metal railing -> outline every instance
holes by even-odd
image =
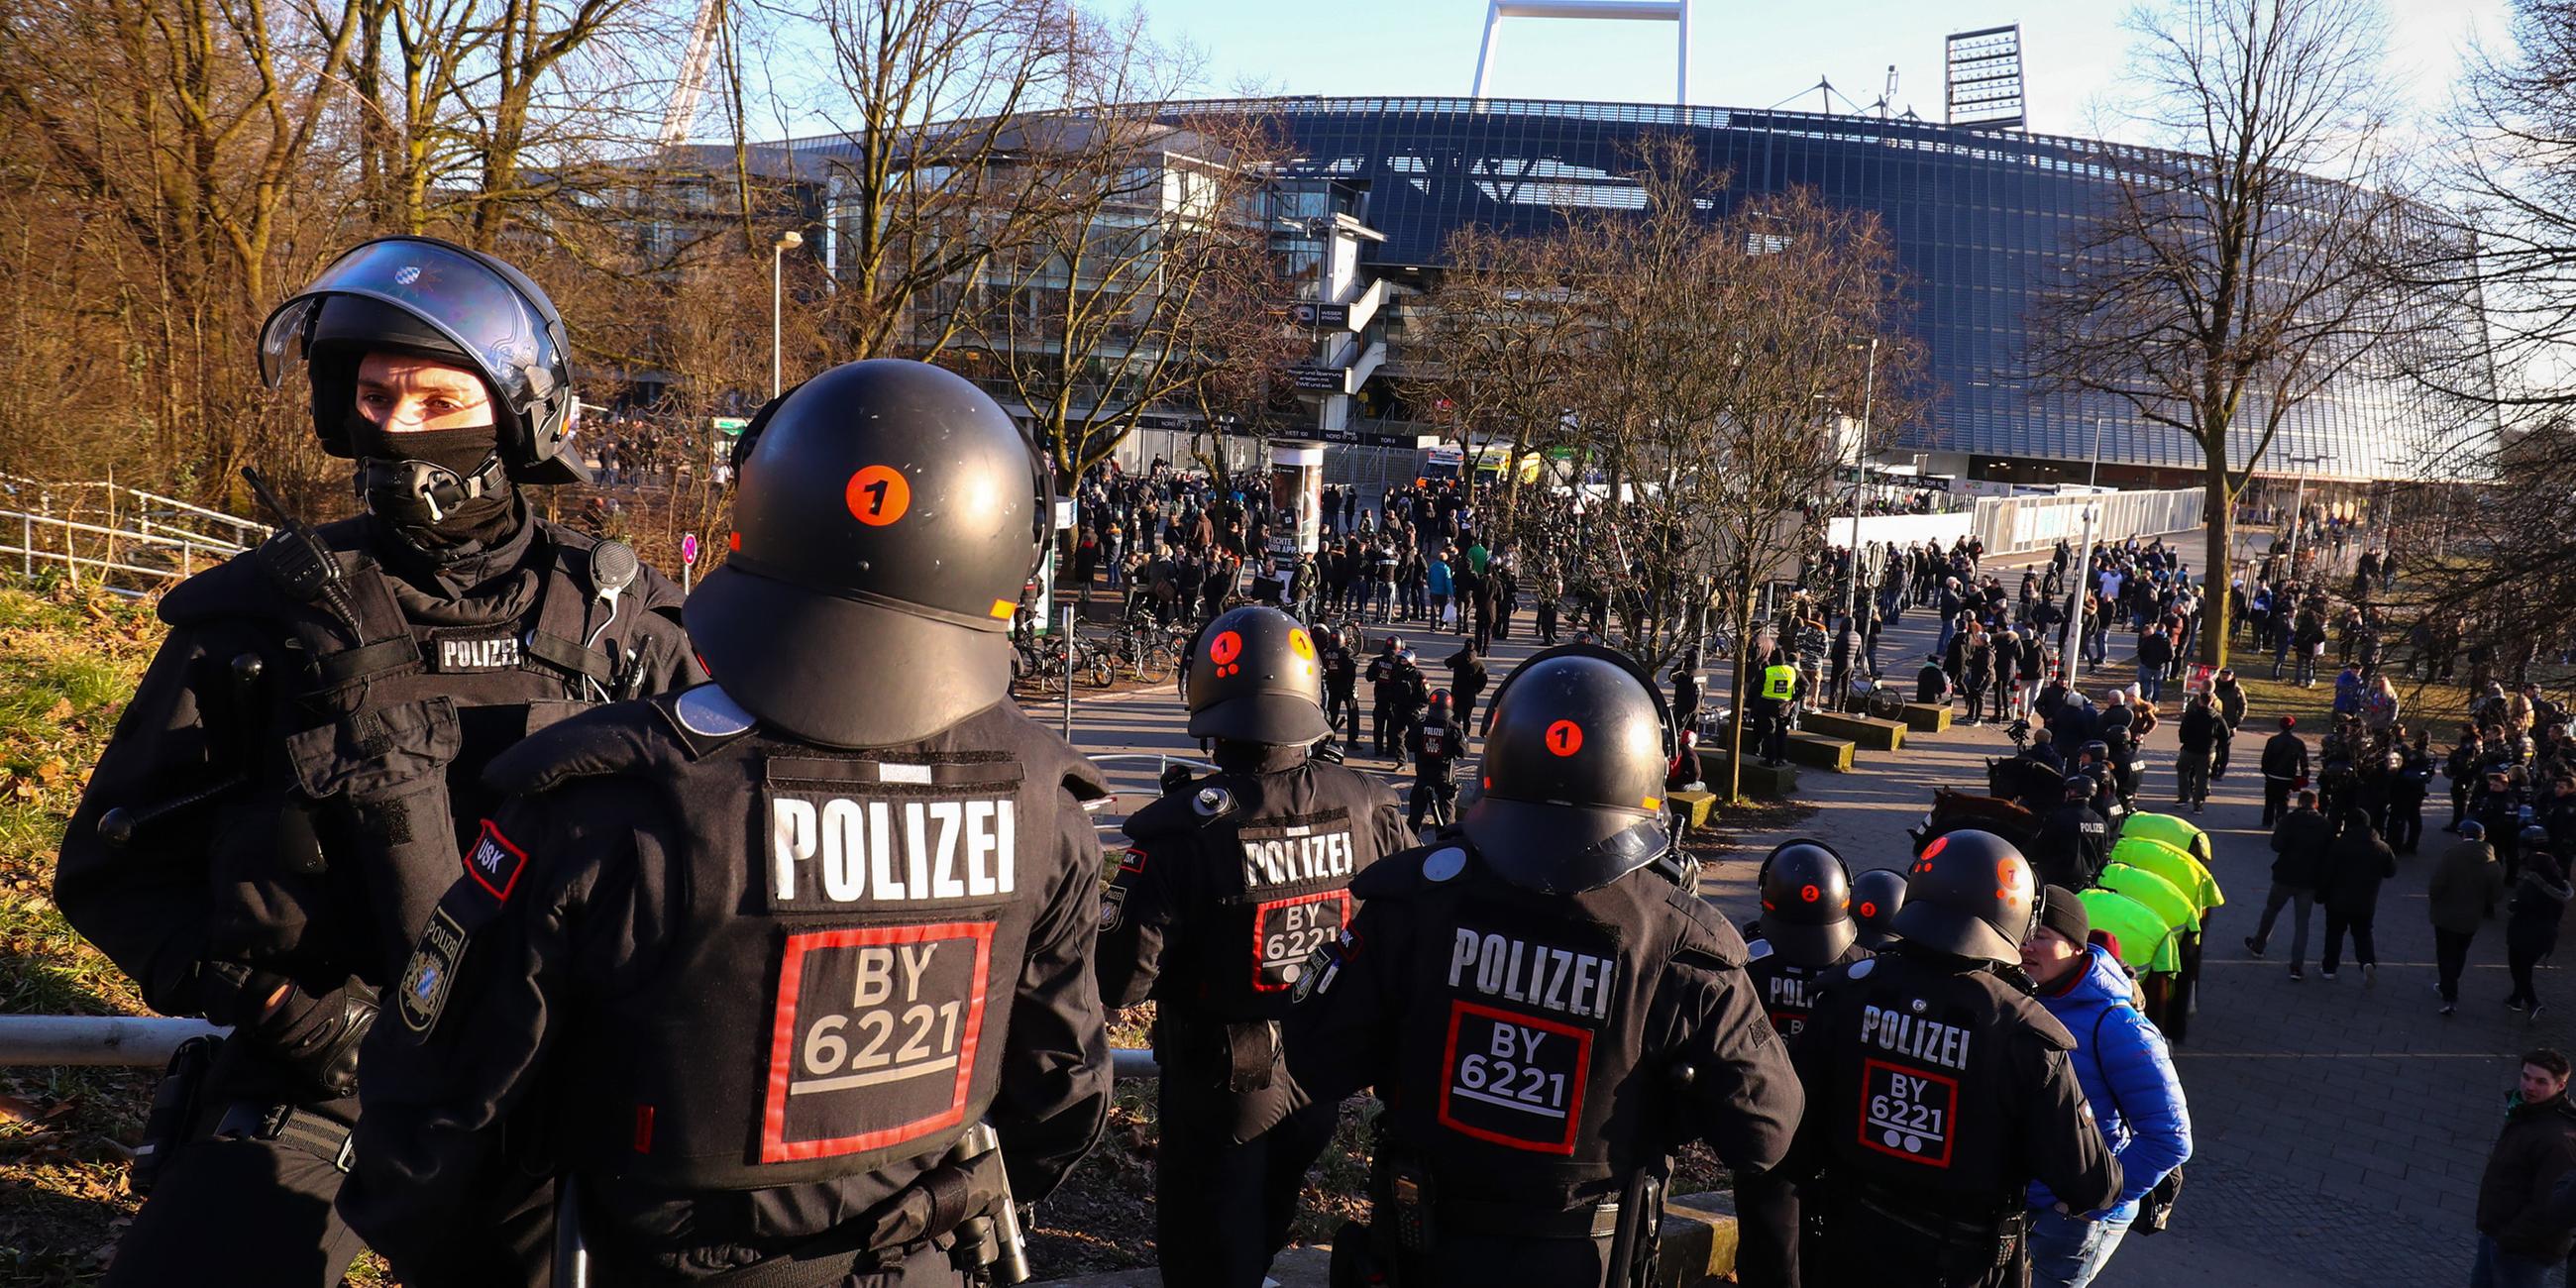
[[[63,564],[76,580],[86,567],[102,575],[112,572],[176,581],[195,574],[201,556],[214,563],[241,553],[246,547],[201,535],[173,536],[79,521],[66,517],[12,509],[0,509],[0,535],[13,525],[19,527],[19,541],[11,545],[0,539],[0,557],[18,556],[22,575],[32,577],[39,561]],[[118,545],[176,551],[170,566],[137,564],[119,556]],[[39,534],[60,535],[58,547],[39,542]],[[85,536],[93,550],[86,555],[80,549]]]

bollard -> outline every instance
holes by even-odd
[[[1068,605],[1064,615],[1063,656],[1066,662],[1063,677],[1062,736],[1067,743],[1072,742],[1074,708],[1073,691],[1075,679],[1074,631],[1075,609]]]

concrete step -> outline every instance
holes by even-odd
[[[1763,764],[1757,756],[1747,753],[1742,771],[1741,788],[1746,795],[1762,799],[1791,799],[1797,794],[1798,784],[1795,768],[1786,765],[1774,767]],[[1702,780],[1722,795],[1727,781],[1731,757],[1724,750],[1704,750],[1700,752]]]
[[[1901,752],[1908,727],[1904,722],[1873,718],[1862,715],[1848,715],[1811,711],[1801,718],[1805,731],[1851,741],[1864,751]]]
[[[1946,704],[1906,703],[1904,707],[1904,721],[1910,730],[1920,733],[1939,733],[1949,729],[1952,722],[1952,708]]]
[[[1666,793],[1666,800],[1683,813],[1689,827],[1696,829],[1706,825],[1713,808],[1718,799],[1717,795],[1708,791],[1674,790]]]
[[[1840,773],[1851,772],[1854,766],[1857,747],[1853,741],[1810,732],[1799,731],[1788,734],[1785,746],[1786,758],[1796,763]]]

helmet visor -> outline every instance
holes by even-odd
[[[443,334],[474,359],[496,396],[519,414],[556,393],[567,372],[560,337],[546,323],[540,309],[495,269],[463,251],[432,240],[396,237],[357,246],[327,267],[311,284],[272,313],[262,329],[258,358],[263,382],[274,388],[304,357],[297,344],[326,300],[335,295],[364,297],[398,308]]]

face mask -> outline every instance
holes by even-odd
[[[513,489],[500,465],[495,426],[388,434],[374,420],[353,413],[349,435],[361,458],[360,483],[370,510],[399,525],[457,533],[484,525],[511,509]]]

